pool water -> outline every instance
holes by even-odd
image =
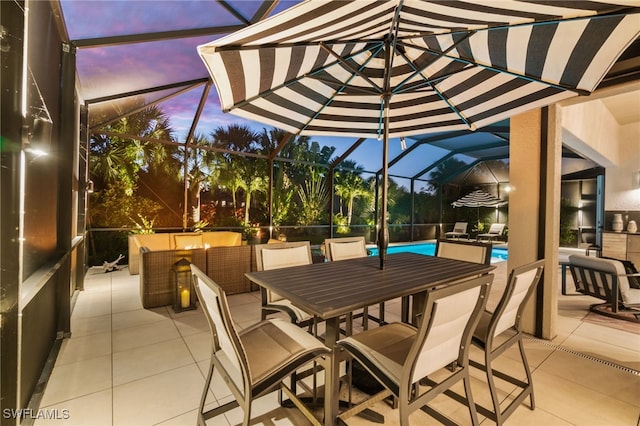
[[[425,255],[435,256],[435,242],[426,242],[427,243],[397,245],[395,246],[389,246],[387,252],[389,254],[403,252],[410,252]],[[492,250],[491,263],[501,262],[507,260],[508,256],[508,250],[505,248],[494,248]],[[378,248],[369,248],[368,253],[374,256],[378,255]]]

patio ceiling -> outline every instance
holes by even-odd
[[[78,79],[83,100],[88,107],[90,130],[96,130],[101,126],[154,104],[160,106],[168,116],[175,131],[175,141],[183,143],[198,134],[208,135],[213,129],[233,123],[246,124],[259,130],[265,126],[221,113],[218,96],[209,79],[209,75],[197,53],[196,46],[206,43],[277,13],[300,1],[205,0],[201,1],[112,1],[58,0],[56,4],[61,27],[65,30],[68,40],[76,49]],[[412,179],[425,180],[447,160],[454,159],[466,164],[441,178],[441,183],[478,179],[499,182],[509,180],[504,172],[509,153],[509,120],[474,131],[443,133],[390,141],[390,176]],[[640,79],[640,41],[636,41],[618,61],[600,87]],[[335,146],[337,158],[357,161],[379,151],[376,140],[358,140],[351,138],[334,139],[313,137],[322,144]],[[637,99],[637,94],[603,101],[621,124],[640,120],[637,107],[629,109],[629,103]],[[567,155],[569,173],[593,167],[593,163]],[[364,169],[373,173],[379,172],[380,158]]]

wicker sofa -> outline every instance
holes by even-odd
[[[202,270],[206,270],[206,253],[205,249],[172,250],[151,250],[146,247],[142,247],[140,251],[140,270],[139,277],[141,302],[144,308],[150,308],[170,305],[173,303],[174,283],[172,268],[175,263],[184,258],[195,265]]]
[[[241,234],[232,232],[221,231],[197,234],[191,233],[131,235],[129,241],[130,265],[130,274],[140,274],[140,294],[143,307],[150,308],[173,304],[174,281],[172,268],[175,263],[184,258],[204,271],[230,294],[250,291],[251,284],[244,274],[252,269],[252,246],[241,245]]]
[[[204,249],[199,248],[182,250],[150,250],[143,246],[140,251],[140,295],[144,309],[169,305],[173,303],[174,282],[172,266],[183,257],[205,272],[229,294],[248,292],[251,288],[251,282],[245,277],[245,273],[252,270],[253,258],[253,247],[248,245],[241,246],[215,247]]]
[[[223,231],[216,231],[214,232],[190,233],[167,233],[145,234],[133,234],[129,236],[128,245],[129,267],[129,273],[133,275],[139,274],[140,268],[139,252],[142,247],[145,247],[151,251],[174,250],[179,249],[205,248],[228,246],[240,246],[242,243],[242,234],[237,232]]]

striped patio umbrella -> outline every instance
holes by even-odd
[[[479,213],[480,207],[501,207],[507,204],[507,201],[504,201],[488,193],[481,190],[476,190],[451,203],[453,207],[465,207],[476,208],[477,216],[477,221],[479,224]],[[498,214],[496,209],[496,216]]]
[[[481,190],[477,190],[468,194],[453,202],[452,201],[452,206],[457,207],[500,207],[508,203],[492,195]]]
[[[309,0],[301,3],[277,15],[197,48],[216,85],[223,110],[301,135],[334,135],[378,138],[382,140],[382,173],[381,240],[386,239],[387,191],[388,182],[387,155],[389,138],[462,129],[475,129],[533,108],[538,108],[580,94],[587,94],[594,90],[618,57],[640,32],[640,11],[628,1],[498,1],[484,0],[462,1],[376,1],[372,0],[338,1]]]

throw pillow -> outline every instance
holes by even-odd
[[[639,272],[638,271],[633,263],[633,262],[626,260],[622,260],[623,264],[625,268],[626,273],[629,274],[636,274]],[[636,289],[640,289],[640,276],[627,276],[628,279],[630,287]]]

